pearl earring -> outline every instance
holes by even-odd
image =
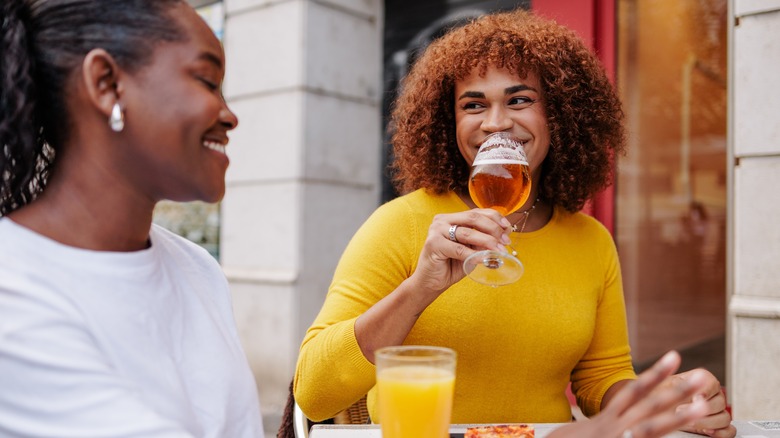
[[[114,132],[121,132],[124,128],[124,113],[121,108],[118,102],[113,105],[109,121],[109,125]]]

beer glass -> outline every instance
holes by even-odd
[[[383,438],[448,438],[455,378],[456,352],[446,347],[413,346],[393,346],[379,349],[375,355],[376,359],[378,411]]]
[[[506,216],[521,207],[529,197],[531,186],[531,180],[529,164],[521,141],[507,132],[498,132],[490,135],[483,141],[474,160],[468,186],[470,195],[475,204],[481,208],[491,208]],[[484,250],[471,255],[464,262],[464,271],[472,279],[480,283],[495,286],[510,284],[518,280],[525,270],[521,262],[511,254],[490,250]]]

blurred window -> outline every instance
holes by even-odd
[[[722,377],[725,357],[725,306],[726,136],[727,0],[618,0],[618,83],[627,117],[629,140],[627,155],[619,158],[616,185],[616,234],[622,267],[629,316],[632,352],[639,367],[671,348],[699,351],[689,357],[703,359],[711,370]]]

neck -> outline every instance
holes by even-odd
[[[513,225],[514,232],[529,232],[538,230],[545,226],[550,221],[553,211],[553,206],[543,199],[540,198],[536,193],[532,193],[524,205],[519,209],[506,217]]]
[[[529,208],[523,209],[516,211],[520,214],[520,218],[512,224],[512,232],[523,232],[532,213],[535,208],[539,199],[537,196]]]
[[[148,238],[155,203],[122,183],[113,174],[101,172],[102,168],[95,163],[82,162],[75,166],[68,163],[67,157],[62,156],[44,191],[33,203],[8,215],[14,221],[44,236],[69,246],[100,251],[133,251],[148,248]]]

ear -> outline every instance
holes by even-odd
[[[115,103],[119,101],[122,91],[121,80],[122,72],[113,57],[103,49],[92,49],[85,57],[82,64],[82,79],[88,98],[97,110],[105,115],[106,119],[110,116],[111,110]]]

